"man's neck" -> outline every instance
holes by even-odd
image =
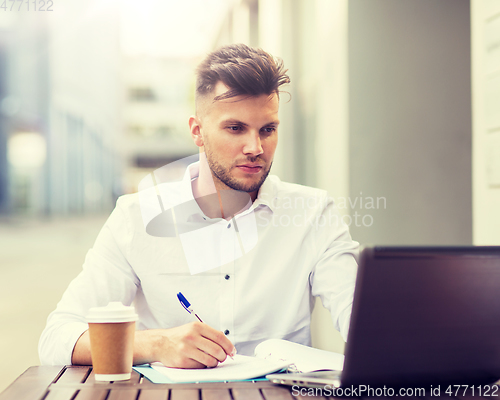
[[[191,182],[192,186],[193,195],[199,206],[206,216],[210,218],[224,218],[228,220],[232,218],[237,214],[245,210],[254,201],[257,196],[257,191],[250,193],[234,190],[219,182],[217,178],[213,176],[207,163],[200,160],[199,177]]]
[[[201,175],[192,182],[193,195],[203,213],[210,218],[223,218],[227,220],[231,219],[237,214],[247,209],[250,204],[254,202],[249,193],[234,190],[229,188],[225,189],[214,188],[213,182],[211,187],[201,180]]]

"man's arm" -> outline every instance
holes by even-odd
[[[351,239],[348,228],[342,221],[341,215],[336,208],[332,199],[327,199],[326,206],[322,212],[322,218],[329,223],[312,230],[315,236],[314,241],[318,251],[318,259],[310,277],[313,296],[319,296],[324,307],[330,311],[335,327],[341,334],[346,342],[349,327],[357,268],[357,260],[359,252],[359,244]]]
[[[192,323],[169,329],[159,329],[136,331],[135,336],[133,361],[135,365],[159,361],[168,367],[185,368],[200,368],[217,366],[218,362],[222,362],[226,359],[227,355],[234,356],[236,351],[233,345],[222,332],[218,331],[206,324],[198,322]],[[89,334],[86,330],[78,340],[74,348],[72,356],[72,364],[91,365],[90,342]]]
[[[70,283],[56,309],[48,317],[46,326],[40,338],[39,347],[40,360],[42,365],[53,365],[70,364],[76,343],[88,327],[85,317],[91,307],[105,306],[111,301],[120,301],[126,305],[130,305],[135,297],[140,282],[127,258],[127,251],[130,246],[131,229],[129,220],[130,212],[125,213],[122,206],[124,202],[120,197],[115,208],[101,230],[93,246],[87,254],[81,273]],[[82,362],[85,358],[85,345],[83,349]],[[88,357],[86,361],[90,361],[90,351]],[[83,337],[82,343],[86,342]]]
[[[127,255],[131,247],[131,239],[134,235],[130,211],[124,212],[123,201],[119,200],[115,209],[101,231],[93,247],[87,255],[82,273],[70,284],[54,312],[49,316],[46,327],[41,336],[39,347],[40,358],[42,365],[77,364],[91,365],[90,344],[85,317],[89,308],[106,305],[111,301],[120,301],[126,305],[130,305],[135,297],[140,281],[131,265]],[[205,324],[195,324],[185,325],[170,329],[161,329],[146,331],[136,331],[134,362],[139,363],[159,361],[167,365],[187,368],[215,365],[233,351],[234,347],[222,332],[217,331]]]

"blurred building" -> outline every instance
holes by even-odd
[[[171,162],[198,153],[198,148],[194,145],[189,132],[188,117],[194,113],[194,70],[197,60],[193,58],[173,58],[145,56],[123,57],[122,67],[123,75],[123,106],[122,113],[124,133],[124,173],[123,177],[126,192],[136,192],[140,181],[150,172]]]
[[[8,184],[4,187],[6,195],[4,211],[42,212],[46,205],[46,186],[48,178],[46,166],[46,147],[49,130],[48,100],[49,95],[47,83],[49,79],[48,64],[48,38],[46,14],[37,15],[24,13],[9,14],[11,21],[4,29],[4,66],[1,79],[5,82],[1,95],[1,109],[6,158],[4,165]]]
[[[8,177],[7,150],[7,134],[8,130],[7,123],[7,116],[0,109],[0,215],[7,213],[9,205],[9,199],[8,186],[9,188]],[[10,21],[2,19],[0,19],[0,99],[7,97],[7,78],[6,74],[7,66],[7,59],[9,39],[8,34],[11,27]]]
[[[3,204],[10,212],[40,215],[90,212],[110,209],[117,194],[121,192],[120,181],[121,126],[119,111],[119,77],[118,14],[115,6],[92,0],[84,3],[72,1],[55,5],[54,13],[32,11],[15,13],[16,20],[4,34],[2,81],[8,83],[1,93],[3,143],[7,146],[7,158],[0,141],[0,164],[7,159],[8,191],[7,201],[3,196]],[[5,182],[0,187],[5,194]]]

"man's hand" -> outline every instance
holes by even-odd
[[[228,355],[233,356],[236,352],[234,346],[221,331],[216,330],[205,323],[193,322],[176,328],[136,331],[134,347],[134,364],[140,364],[158,361],[169,367],[184,368],[197,368],[214,367],[225,360]],[[87,330],[79,339],[75,346],[72,357],[72,364],[91,364],[89,335]]]
[[[151,353],[150,358],[154,361],[159,361],[168,367],[185,368],[195,368],[214,367],[225,360],[228,355],[233,356],[236,352],[233,345],[222,332],[215,329],[204,323],[195,322],[173,328],[142,331],[136,332],[136,339],[137,343],[136,350],[140,350],[137,346],[145,346],[144,351],[149,346]]]

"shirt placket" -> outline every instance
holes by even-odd
[[[233,261],[228,263],[221,267],[220,284],[220,321],[221,325],[220,328],[230,341],[235,343],[234,316],[235,283],[235,276],[234,276],[236,260],[237,257],[233,257]],[[235,228],[234,219],[227,221],[226,230],[226,234],[224,240],[230,240],[232,243],[232,247],[235,255],[240,252],[236,229]]]

